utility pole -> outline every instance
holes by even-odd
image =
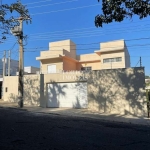
[[[10,67],[11,55],[11,51],[9,49],[8,54],[8,76],[10,76]]]
[[[140,56],[140,67],[142,67],[142,60]]]
[[[15,21],[20,24],[18,25],[17,25],[12,28],[11,27],[11,31],[13,35],[18,37],[19,49],[19,70],[18,85],[18,89],[19,101],[18,103],[19,107],[23,108],[21,107],[23,107],[23,93],[24,89],[23,84],[24,68],[24,58],[23,60],[24,55],[23,52],[24,54],[23,47],[23,21],[31,20],[30,15],[29,17],[28,12],[24,12],[25,7],[22,7],[21,0],[18,0],[18,3],[20,7],[19,6],[19,11],[16,11],[19,13],[20,17],[16,19],[13,20]]]
[[[3,81],[2,92],[2,96],[5,96],[4,95],[4,79],[6,70],[5,69],[5,65],[6,61],[5,63],[6,59],[6,51],[4,50],[3,63]],[[3,97],[3,98],[4,98],[5,97]]]
[[[23,18],[19,18],[20,27],[19,25],[20,29],[20,33],[21,33],[19,37],[18,36],[19,44],[19,83],[18,88],[19,96],[20,102],[19,100],[19,105],[22,109],[23,105],[23,89],[24,91],[23,82],[23,77],[24,73],[23,64]]]
[[[24,61],[23,56],[23,23],[24,19],[25,18],[21,17],[17,19],[19,23],[19,26],[17,26],[11,29],[11,31],[14,35],[18,37],[19,49],[19,75],[18,90],[19,100],[18,104],[20,108],[21,107],[22,109],[23,105],[23,89],[24,91],[23,84],[23,76],[24,74],[23,59]]]
[[[4,50],[3,63],[3,81],[4,79],[4,78],[6,71],[5,65],[6,61],[6,51]]]

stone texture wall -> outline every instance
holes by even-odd
[[[30,105],[34,105],[44,107],[46,107],[47,99],[47,83],[51,83],[54,82],[58,83],[63,82],[75,82],[82,81],[87,82],[88,90],[88,108],[93,111],[98,111],[102,113],[117,114],[123,115],[146,116],[147,114],[146,94],[145,91],[145,77],[144,68],[127,68],[125,69],[112,69],[87,72],[80,72],[75,74],[67,73],[50,74],[42,75],[25,75],[24,80],[24,103]],[[17,97],[18,77],[5,77],[5,82],[4,88],[8,87],[8,91],[4,93],[4,101],[17,101]]]
[[[41,92],[40,85],[40,75],[25,75],[24,78],[24,104],[28,105],[32,105],[39,106],[40,104],[40,90]],[[5,101],[14,102],[18,102],[18,76],[7,76],[3,79],[5,80],[4,83],[4,89],[8,88],[7,89],[7,93],[5,89],[4,93],[4,97],[3,100]]]
[[[89,109],[96,111],[98,111],[113,114],[131,115],[140,116],[146,115],[147,110],[145,90],[145,79],[144,68],[128,68],[126,69],[120,69],[108,70],[94,71],[92,72],[87,75],[88,89],[88,93]]]

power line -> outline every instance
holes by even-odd
[[[113,47],[105,47],[105,48],[102,48],[99,50],[98,51],[101,52],[101,50],[105,50],[106,49],[107,50],[108,49],[109,50],[109,48],[112,48],[115,49],[116,48],[116,50],[119,50],[119,49],[124,49],[124,47],[123,46],[117,47],[116,46],[113,46]],[[98,49],[96,47],[84,48],[84,49],[79,49],[79,48],[78,49],[71,49],[72,50],[78,51],[79,50],[81,51],[81,50],[92,50],[92,49]],[[141,44],[141,45],[131,45],[127,47],[128,48],[128,47],[137,47],[138,46],[138,47],[143,47],[143,46],[150,46],[150,44]],[[49,51],[62,51],[62,49],[55,49],[55,50],[50,49]],[[29,49],[29,48],[25,48],[25,53],[27,51],[27,49]],[[35,52],[37,52],[37,48],[35,48],[36,50],[34,50]],[[30,52],[33,51],[33,50],[30,51],[28,50]],[[137,50],[137,49],[134,49]],[[30,49],[32,49],[30,48]],[[95,51],[97,51],[95,50]],[[33,48],[34,49],[34,48]],[[45,50],[46,51],[46,50]],[[103,51],[104,52],[104,51]]]
[[[45,1],[41,1],[29,3],[22,4],[25,5],[30,5],[34,4],[47,2],[51,1],[53,0],[43,0]]]
[[[83,32],[83,30],[87,30],[88,30],[89,33],[89,30],[93,29],[98,29],[95,27],[89,27],[87,28],[80,28],[68,30],[58,31],[50,32],[37,33],[33,34],[28,34],[31,36],[37,35],[35,36],[39,35],[37,36],[41,35],[45,35],[46,34],[47,35],[49,33],[49,34],[58,33],[58,34],[55,35],[57,35],[60,33],[61,34],[64,32],[65,33],[69,31],[74,31],[78,31],[79,34],[79,32]],[[124,28],[129,28],[127,29],[128,31],[130,27],[131,29],[133,26],[134,30],[136,27],[140,27],[141,26],[142,27],[149,26],[150,24],[144,24],[146,25],[141,25],[131,26],[127,26]],[[117,29],[120,29],[118,30],[116,31],[125,31],[125,29],[115,28],[113,28],[113,30]],[[107,32],[108,30],[109,32],[112,31],[112,29],[106,29]],[[104,31],[101,32],[105,32],[105,29]],[[99,31],[97,30],[96,30],[97,32]],[[82,30],[80,31],[77,30]],[[87,31],[84,31],[85,32]]]
[[[94,29],[98,29],[95,27],[88,27],[86,28],[79,28],[66,30],[61,31],[63,30],[59,31],[49,32],[43,32],[39,33],[29,34],[30,35],[37,35],[51,33],[49,34],[56,33],[61,33],[65,32],[65,33],[69,31],[72,31],[70,32],[75,31],[81,30],[82,31],[86,29],[89,30]],[[139,21],[137,22],[131,23],[134,24],[136,23],[136,26],[131,26],[131,24],[128,28],[129,31],[129,27],[137,27],[137,23],[139,23]],[[111,25],[111,27],[113,26],[117,26],[115,25]],[[138,25],[138,27],[140,26],[144,26],[142,25]],[[114,29],[118,29],[117,28],[113,28],[114,31]],[[128,23],[123,23],[126,24],[130,24]],[[146,24],[146,25],[150,25],[150,24]],[[144,23],[147,22],[146,20]],[[108,29],[111,30],[113,30],[112,29]],[[100,27],[99,29],[101,29]],[[106,30],[108,30],[107,28]],[[124,30],[123,28],[122,30]],[[140,23],[141,23],[141,22],[140,21]]]
[[[100,44],[100,42],[96,42],[92,43],[86,43],[74,44],[77,46],[84,46],[89,45]],[[130,39],[124,41],[133,41],[140,40],[145,39],[143,40],[147,39],[145,40],[150,39],[150,37],[142,37],[144,38]],[[130,47],[143,46],[149,46],[150,44],[144,44],[140,45],[131,45],[127,46],[127,48]],[[24,49],[35,49],[44,48],[48,48],[49,49],[49,47],[46,47],[40,46],[41,47],[27,48]],[[68,46],[75,46],[73,45],[61,45],[57,46],[54,46],[50,47],[51,48],[57,47]],[[107,47],[108,48],[114,48],[117,46],[109,47],[111,46]],[[98,48],[96,48],[94,46],[93,50],[94,48],[96,49]],[[114,42],[112,41],[107,41],[110,42]],[[102,43],[106,43],[108,42],[104,42]]]
[[[62,35],[64,36],[67,35],[71,35],[72,34],[72,36],[75,36],[75,35],[73,35],[74,33],[67,33],[67,31],[71,31],[72,32],[73,31],[78,31],[78,32],[74,32],[76,33],[74,34],[80,33],[84,33],[82,32],[86,33],[95,32],[94,31],[97,33],[95,34],[102,33],[104,32],[103,36],[104,34],[105,36],[107,31],[108,32],[112,34],[113,34],[114,31],[112,33],[112,29],[106,29],[108,30],[104,31],[106,30],[99,32],[98,30],[91,31],[92,28],[97,29],[94,27],[91,27],[87,28],[81,28],[69,30],[60,31],[48,32],[41,33],[31,34],[28,36],[34,37],[35,34],[37,38],[37,34],[39,38],[40,34],[41,35],[45,36],[46,33],[46,36],[49,32],[52,36],[56,35],[60,36],[60,34],[61,36],[64,31],[66,33]],[[130,28],[130,33],[131,31],[136,29],[137,30],[137,26],[130,26],[125,28],[128,28],[128,32],[129,32],[129,28]],[[117,32],[121,31],[119,32],[124,31],[122,33],[126,32],[125,31],[125,29],[119,29],[121,30],[117,30]],[[141,26],[141,27],[149,26],[150,24],[145,24],[147,25],[139,25],[138,27]],[[8,37],[9,41],[13,40],[12,39]],[[89,30],[87,31],[89,32],[85,31],[84,32],[83,30],[87,30]],[[116,33],[116,31],[115,32],[115,34],[119,34],[121,33]],[[59,33],[57,34],[52,34],[54,33]],[[131,29],[132,27],[135,29]],[[77,30],[81,30],[83,31],[81,31],[79,31]],[[138,31],[141,31],[139,30],[140,28],[139,28]],[[112,28],[114,29],[115,30],[115,28]],[[141,28],[141,30],[142,29],[144,28]],[[46,37],[48,37],[47,35]],[[118,29],[117,27],[116,30],[117,28]],[[89,31],[90,30],[90,32]]]
[[[59,10],[46,12],[39,13],[31,14],[31,16],[39,15],[53,13],[60,12],[72,10],[80,9],[85,8],[98,6],[99,5],[100,7],[100,4],[94,4],[96,5],[91,5],[79,7],[66,9]]]
[[[13,46],[12,45],[12,49],[11,47],[10,50],[14,50],[13,49],[17,43],[16,41]]]
[[[37,8],[50,6],[63,4],[68,3],[76,2],[80,0],[71,0],[73,1],[68,1],[56,3],[43,5],[31,7],[28,7],[28,9],[30,9]]]
[[[137,64],[134,66],[137,67],[138,63],[139,65],[140,59]]]
[[[113,29],[109,29],[101,31],[100,31],[95,28],[94,29],[96,30],[91,30],[91,28],[87,28],[88,30],[87,32],[85,29],[85,32],[82,28],[81,31],[72,32],[72,31],[68,33],[65,31],[64,30],[63,36],[65,32],[65,35],[75,34],[73,33],[78,34],[79,32],[79,34],[83,33],[81,34],[92,33],[96,32],[97,34],[100,33],[106,32],[104,33],[109,32],[109,34],[112,30]],[[52,32],[47,32],[47,33],[39,34],[35,34],[36,35],[32,34],[28,36],[33,37],[37,37],[37,35],[39,36],[38,37],[48,36],[46,35],[49,33],[53,36],[55,35],[56,36],[62,35],[62,32],[58,33]],[[132,30],[136,30],[143,29],[143,27],[150,26],[150,24],[145,24],[147,25],[141,25],[141,29],[140,27],[139,29],[140,25],[139,27],[138,25],[138,29],[136,24],[136,26],[132,26],[132,28],[130,25],[130,32]],[[124,29],[119,29],[118,31],[117,29],[117,33],[119,30],[119,32],[122,31],[127,31]],[[116,31],[114,27],[115,33]],[[129,28],[128,29],[129,31]]]
[[[63,36],[58,36],[50,37],[46,36],[48,37],[44,37],[40,38],[41,37],[37,38],[39,37],[33,39],[32,37],[32,39],[28,39],[29,41],[33,41],[44,40],[55,39],[55,41],[59,41],[63,39],[57,39],[57,37],[62,38],[69,39],[67,38],[66,37],[66,35],[61,35]],[[74,38],[81,38],[85,37],[83,38],[90,37],[94,37],[92,36],[96,37],[94,36],[100,36],[99,33],[95,32],[95,33],[80,35],[81,34],[76,35],[78,34],[74,35],[70,35],[70,37],[68,34],[70,40],[72,38],[76,39]],[[109,33],[100,34],[106,36],[106,35],[110,35],[115,33],[115,34],[121,34],[119,33],[116,33],[116,32],[112,33],[111,32]],[[136,32],[136,30],[134,31],[128,31],[120,32],[123,33],[127,33]],[[11,39],[6,42],[8,43],[9,42],[10,43],[15,40],[11,40]],[[141,29],[141,32],[148,31],[150,30],[144,30],[142,31]],[[137,31],[139,31],[138,28]]]
[[[58,36],[54,35],[55,36],[51,35],[53,36],[38,37],[35,38],[31,37],[33,39],[27,39],[30,41],[44,40],[55,39],[59,37],[60,38],[64,38],[68,36],[69,36],[69,40],[71,38],[75,39],[76,38],[91,37],[96,36],[100,36],[100,33],[94,32],[95,33],[90,33],[78,34],[72,35],[74,34],[70,35],[64,35],[66,34]],[[125,33],[130,33],[138,31],[139,30],[134,30],[136,31],[125,31],[120,34]],[[114,34],[112,33],[104,33],[102,34],[101,35],[101,36],[104,35],[104,36]],[[150,30],[143,30],[140,32],[148,31]],[[116,33],[115,31],[115,34],[119,34],[121,33]],[[67,37],[66,39],[68,39]]]

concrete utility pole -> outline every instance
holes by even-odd
[[[23,59],[24,61],[23,56],[23,18],[19,18],[20,28],[20,33],[21,33],[19,37],[18,36],[19,44],[19,86],[18,84],[19,99],[20,99],[19,104],[20,107],[23,107],[23,89],[24,91],[23,82],[23,78],[24,72],[23,67],[24,69],[23,64]]]
[[[19,107],[21,107],[22,109],[23,105],[23,88],[24,90],[23,85],[23,78],[24,72],[23,67],[24,69],[23,64],[23,59],[24,61],[23,56],[23,24],[24,18],[21,17],[17,19],[20,25],[15,27],[11,29],[11,31],[14,35],[18,37],[19,49],[19,78],[18,87],[19,103],[18,102]]]
[[[11,51],[9,49],[8,54],[8,76],[10,76],[10,67],[11,55]]]
[[[6,51],[4,50],[3,63],[3,80],[2,93],[2,97],[4,94],[4,79],[6,70],[5,69],[5,65],[6,61],[5,63],[6,59]]]
[[[6,72],[5,64],[6,62],[6,51],[4,50],[3,63],[3,80]]]

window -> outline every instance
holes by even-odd
[[[47,69],[48,73],[56,73],[56,65],[48,65],[48,69],[47,67],[48,71]]]
[[[82,67],[81,70],[84,71],[88,71],[92,70],[92,67]]]
[[[122,61],[122,57],[117,57],[115,58],[111,58],[103,59],[103,63],[107,63],[116,62],[121,62]]]
[[[122,61],[122,57],[118,57],[117,59],[116,57],[116,62],[121,62]]]

